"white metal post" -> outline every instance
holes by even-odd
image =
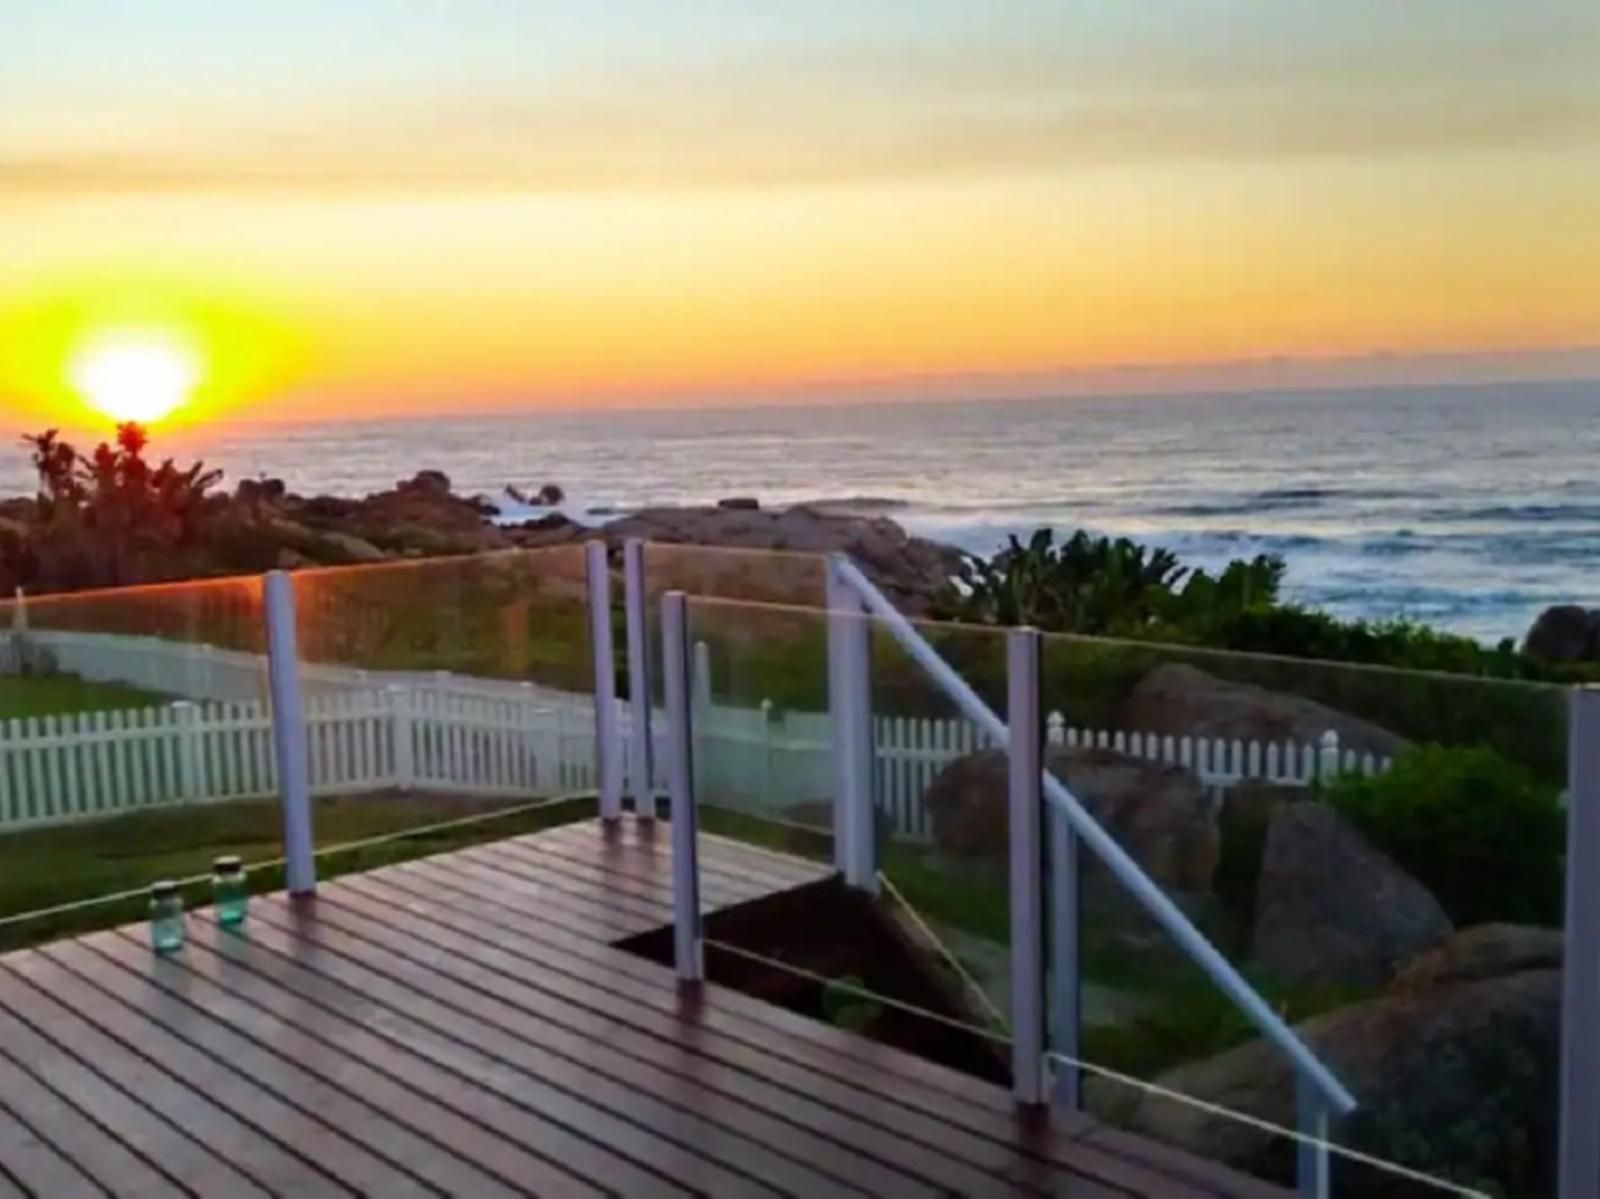
[[[655,815],[651,735],[651,687],[644,564],[644,541],[631,537],[624,544],[624,572],[627,652],[631,729],[629,762],[630,792],[637,815],[651,820]]]
[[[1570,699],[1564,967],[1563,974],[1559,1171],[1560,1199],[1596,1199],[1600,1194],[1600,688],[1574,689]]]
[[[870,622],[863,601],[840,568],[845,556],[830,555],[827,581],[829,690],[836,781],[834,815],[835,863],[849,886],[873,892],[877,890],[870,683]]]
[[[1296,1070],[1296,1108],[1297,1130],[1304,1138],[1297,1143],[1297,1192],[1304,1199],[1329,1199],[1331,1188],[1330,1160],[1327,1145],[1329,1134],[1329,1110],[1326,1100],[1303,1072]]]
[[[286,885],[292,896],[314,893],[316,884],[310,800],[307,734],[300,686],[294,592],[289,574],[274,570],[263,577],[263,598],[268,646],[268,669],[273,718],[274,749],[283,814]]]
[[[1079,946],[1079,873],[1077,836],[1064,812],[1052,806],[1047,817],[1050,838],[1049,867],[1050,905],[1047,920],[1050,940],[1051,1046],[1059,1058],[1054,1076],[1054,1103],[1071,1111],[1081,1107],[1081,1072],[1077,1065],[1081,1058],[1081,984]]]
[[[621,776],[622,758],[615,683],[615,669],[610,604],[610,578],[606,544],[600,540],[591,540],[586,547],[586,559],[593,659],[596,742],[596,772],[600,815],[603,820],[615,820],[621,815]]]
[[[1013,1091],[1019,1103],[1038,1104],[1045,1100],[1044,930],[1043,925],[1042,816],[1039,681],[1040,637],[1034,628],[1016,628],[1007,634],[1010,932]]]
[[[697,821],[693,763],[693,706],[690,692],[687,602],[682,592],[669,592],[662,600],[662,629],[664,676],[668,724],[668,762],[671,832],[673,858],[674,958],[678,977],[683,981],[698,981],[704,977],[703,941],[701,931],[697,845]]]

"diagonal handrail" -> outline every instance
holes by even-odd
[[[1308,1080],[1339,1115],[1347,1114],[1358,1106],[1355,1098],[1300,1038],[1103,828],[1061,781],[1045,769],[1042,778],[1044,795],[1109,871],[1266,1037],[1287,1055],[1303,1079]],[[1008,727],[846,555],[832,555],[832,568],[903,648],[974,722],[1002,749],[1009,747]]]

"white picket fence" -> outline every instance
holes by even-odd
[[[271,713],[265,702],[223,703],[182,701],[167,706],[17,719],[0,723],[0,827],[9,829],[100,816],[162,804],[267,797],[277,792]],[[328,795],[416,787],[479,796],[538,797],[580,791],[593,787],[593,721],[561,708],[533,705],[524,700],[462,696],[394,687],[379,691],[332,693],[305,698],[305,715],[313,792]]]
[[[798,805],[819,802],[832,794],[831,725],[826,713],[780,712],[767,703],[759,709],[722,708],[702,702],[697,713],[697,792],[712,803],[779,816]],[[1153,762],[1182,766],[1194,772],[1220,806],[1230,789],[1249,779],[1286,787],[1309,788],[1316,780],[1344,773],[1377,774],[1389,769],[1390,760],[1341,748],[1337,734],[1329,730],[1314,745],[1185,737],[1121,730],[1092,730],[1069,727],[1060,713],[1051,713],[1047,723],[1048,742],[1055,745],[1104,748]],[[935,777],[950,763],[991,744],[977,726],[968,720],[879,717],[874,719],[875,800],[896,836],[910,840],[929,840],[933,829],[925,797]]]
[[[39,631],[28,635],[65,672],[185,696],[179,703],[136,710],[71,714],[0,722],[0,829],[97,816],[156,804],[270,796],[276,789],[270,713],[264,696],[265,660],[261,655],[148,637]],[[525,682],[432,672],[377,672],[324,664],[301,665],[313,789],[323,795],[415,787],[486,796],[553,796],[594,786],[594,697]],[[780,817],[802,804],[825,804],[833,791],[832,727],[828,714],[713,703],[702,651],[696,677],[696,768],[699,791],[705,801]],[[1221,800],[1229,788],[1248,778],[1299,788],[1338,771],[1378,774],[1389,762],[1341,750],[1332,732],[1314,745],[1230,741],[1068,727],[1059,713],[1049,716],[1048,739],[1055,745],[1105,747],[1143,759],[1186,766]],[[883,716],[874,720],[876,799],[897,837],[923,841],[933,832],[923,796],[947,764],[986,745],[978,729],[968,721]],[[619,702],[618,721],[625,743],[632,735],[631,711]],[[665,791],[665,764],[657,756],[654,789]],[[664,714],[653,716],[657,745],[665,743]]]

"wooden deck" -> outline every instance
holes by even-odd
[[[244,936],[221,933],[205,911],[191,918],[190,944],[170,961],[153,958],[139,925],[0,957],[0,1195],[523,1195],[1013,1195],[1278,1195],[1282,1192],[1080,1118],[1021,1119],[1005,1091],[714,985],[682,993],[670,971],[612,945],[670,920],[668,839],[629,819],[607,834],[591,821],[324,883],[314,904],[257,898]],[[710,837],[700,852],[707,903],[728,905],[816,879],[815,865]]]

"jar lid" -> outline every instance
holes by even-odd
[[[235,855],[224,855],[214,859],[213,867],[215,871],[222,873],[239,872],[242,868],[242,862],[240,857]]]
[[[178,894],[178,882],[170,880],[162,880],[151,884],[150,891],[152,898],[159,899],[172,898]]]

